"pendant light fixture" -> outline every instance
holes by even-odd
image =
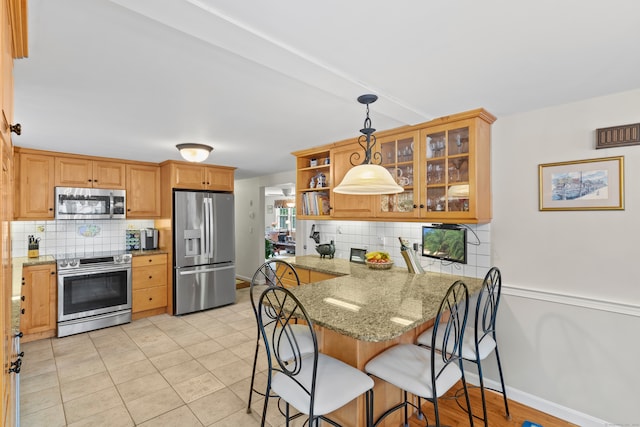
[[[204,144],[190,143],[177,144],[176,147],[179,151],[182,157],[186,160],[190,162],[201,162],[207,159],[209,155],[213,148],[209,146]]]
[[[363,134],[358,139],[358,143],[364,150],[364,158],[361,164],[357,165],[353,162],[360,159],[361,155],[356,152],[352,153],[350,157],[350,162],[354,167],[347,172],[342,181],[333,191],[340,194],[369,195],[392,194],[404,192],[404,188],[397,184],[388,169],[380,165],[382,162],[382,155],[378,152],[373,152],[376,142],[376,137],[372,134],[377,130],[371,127],[371,120],[369,116],[369,105],[378,99],[377,95],[369,94],[359,96],[357,101],[366,106],[366,117],[364,123],[364,127],[359,131]]]

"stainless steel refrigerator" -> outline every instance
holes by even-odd
[[[174,313],[179,315],[234,303],[236,298],[235,279],[234,194],[197,191],[188,191],[174,190],[173,197],[174,293]]]

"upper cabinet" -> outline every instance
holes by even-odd
[[[15,219],[33,220],[34,219],[54,219],[54,157],[43,154],[36,154],[29,152],[21,152],[16,148],[14,164],[15,166],[15,200],[14,204],[15,212]]]
[[[125,170],[125,164],[119,162],[92,160],[82,158],[70,157],[55,157],[55,170],[56,174],[55,181],[55,186],[72,187],[88,187],[112,189],[125,189],[126,185]]]
[[[420,132],[420,167],[422,179],[420,203],[421,217],[430,220],[441,220],[445,222],[480,223],[490,222],[492,214],[491,179],[491,124],[497,119],[485,110],[481,109],[433,121]]]
[[[465,112],[440,118],[418,125],[389,130],[377,133],[377,143],[374,148],[376,157],[404,189],[402,193],[390,195],[347,195],[333,193],[332,188],[339,184],[353,164],[360,164],[364,154],[363,149],[355,139],[313,149],[293,153],[297,158],[297,189],[299,206],[305,206],[305,199],[320,191],[314,186],[319,172],[332,177],[323,191],[329,192],[330,208],[327,218],[366,220],[424,221],[454,223],[483,223],[491,221],[491,173],[490,154],[491,124],[497,119],[483,108]],[[327,150],[330,154],[330,165],[325,172],[309,163],[314,159],[326,157]],[[298,208],[298,219],[318,217]]]
[[[161,164],[163,176],[163,182],[167,182],[171,188],[233,192],[234,188],[234,172],[235,168],[231,167],[196,164],[182,162],[168,161]]]
[[[127,210],[126,214],[128,218],[144,218],[159,217],[161,213],[160,174],[160,167],[155,165],[135,164],[126,164],[126,170]]]
[[[304,153],[297,157],[296,180],[296,217],[314,218],[315,217],[329,217],[331,210],[331,202],[332,174],[330,149],[322,149],[312,150]]]

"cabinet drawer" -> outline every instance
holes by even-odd
[[[292,271],[283,271],[286,267],[283,265],[278,265],[277,269],[277,273],[285,286],[296,286],[297,284],[295,277]],[[298,276],[300,284],[304,284],[309,283],[309,270],[297,268],[295,270]]]
[[[167,254],[160,254],[158,255],[150,255],[134,256],[132,259],[132,265],[135,269],[135,267],[139,267],[160,264],[167,264]]]
[[[134,268],[132,271],[132,288],[135,289],[147,288],[155,286],[165,286],[167,283],[167,277],[166,264],[160,264],[152,265],[154,264],[146,266]]]
[[[310,278],[309,283],[313,283],[338,277],[338,276],[335,275],[322,272],[314,271],[310,271]]]
[[[163,307],[167,305],[167,286],[158,286],[144,289],[137,289],[132,292],[132,313]]]

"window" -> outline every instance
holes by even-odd
[[[295,231],[296,225],[295,207],[293,208],[278,208],[274,209],[275,215],[275,219],[276,227],[282,230],[290,230]]]

